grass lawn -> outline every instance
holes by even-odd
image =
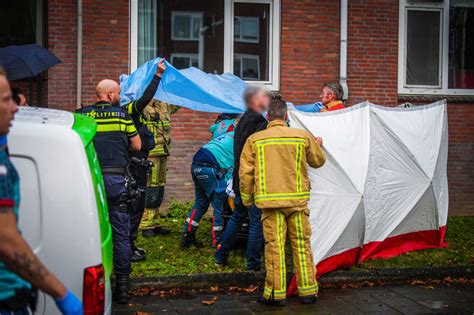
[[[210,219],[206,217],[202,220],[196,237],[207,246],[200,249],[193,247],[182,249],[180,243],[183,231],[183,225],[191,204],[172,203],[170,207],[169,216],[161,220],[162,224],[173,231],[170,235],[143,239],[140,234],[137,245],[147,250],[147,261],[134,263],[132,276],[137,277],[200,273],[206,273],[220,271],[226,272],[241,271],[245,270],[245,250],[242,246],[232,252],[229,261],[229,265],[221,270],[217,270],[214,265],[214,250],[211,246],[212,239],[211,234],[211,224]],[[474,217],[449,217],[446,239],[449,245],[447,248],[427,250],[412,252],[386,260],[376,260],[363,263],[353,268],[358,270],[366,269],[397,267],[448,266],[474,264]]]

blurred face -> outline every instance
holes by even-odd
[[[325,105],[335,100],[335,95],[329,88],[325,87],[324,87],[321,96],[320,94],[321,100],[321,102]]]
[[[18,110],[18,108],[16,104],[13,100],[11,91],[10,86],[8,82],[4,76],[0,75],[0,136],[8,134],[14,115]]]
[[[271,97],[264,91],[258,91],[251,99],[247,107],[259,113],[262,113],[268,110],[269,105],[271,101]]]
[[[20,94],[18,95],[20,100],[20,101],[18,105],[21,106],[27,106],[28,104],[27,105],[27,100],[24,94]]]

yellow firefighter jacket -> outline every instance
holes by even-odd
[[[288,127],[285,121],[276,120],[269,123],[267,129],[251,135],[246,142],[240,158],[240,168],[239,172],[241,197],[245,206],[250,206],[254,203],[260,208],[306,208],[310,195],[310,183],[308,175],[308,165],[316,169],[325,163],[325,155],[311,134],[303,130]]]
[[[155,148],[150,151],[150,156],[166,156],[170,154],[171,144],[171,115],[177,112],[180,108],[180,107],[156,100],[152,100],[144,110],[143,114],[145,118],[145,123],[148,127],[149,131],[153,133],[155,142]]]

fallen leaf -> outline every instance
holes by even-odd
[[[204,300],[203,299],[202,304],[207,305],[213,305],[217,300],[217,296],[215,296],[210,300]]]
[[[254,293],[258,288],[258,286],[253,286],[255,287],[243,288],[242,290],[247,293]]]
[[[152,315],[152,313],[137,311],[136,310],[135,315]]]
[[[434,289],[434,287],[430,285],[431,286],[425,286],[426,289]]]
[[[426,285],[426,282],[421,280],[413,280],[411,283],[411,285]]]
[[[212,287],[211,286],[210,291],[214,293],[214,292],[218,292],[219,290],[219,288],[217,287]]]

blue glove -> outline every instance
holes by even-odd
[[[324,106],[322,102],[317,102],[314,104],[316,108],[315,112],[320,112],[323,108]]]
[[[83,314],[83,310],[81,301],[70,291],[68,290],[66,294],[63,298],[57,299],[55,299],[56,304],[62,313],[66,315],[81,315]]]

